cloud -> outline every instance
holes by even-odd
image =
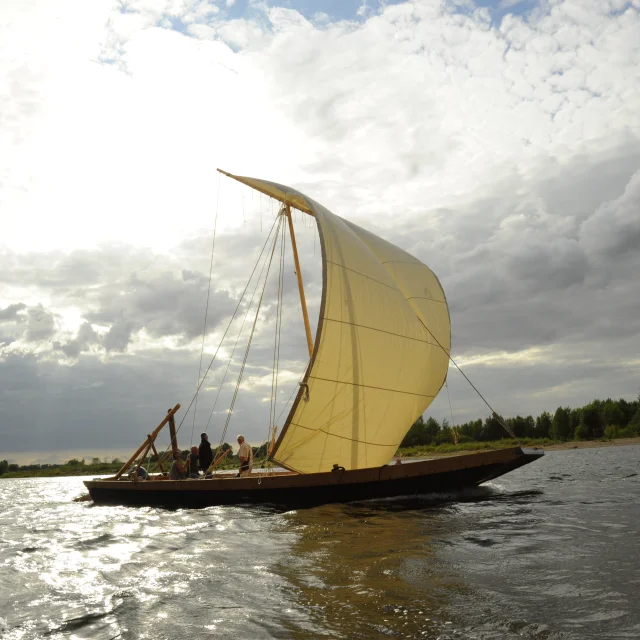
[[[63,344],[59,342],[54,342],[54,348],[61,351],[70,358],[76,358],[83,352],[88,350],[91,346],[99,343],[99,337],[89,322],[84,322],[80,327],[75,338]],[[108,351],[111,347],[107,344],[107,338],[105,337],[105,347]],[[107,336],[112,332],[111,328]]]
[[[621,196],[600,206],[596,212],[582,223],[580,230],[580,238],[583,245],[589,250],[596,254],[602,254],[607,258],[620,259],[630,252],[637,252],[640,247],[640,170],[630,180]]]
[[[37,343],[46,341],[54,335],[56,328],[56,319],[55,314],[46,309],[40,304],[30,307],[23,303],[13,303],[0,312],[0,330],[8,333],[4,337],[0,337],[0,341],[9,344],[22,338],[29,343]]]
[[[15,303],[9,305],[4,309],[0,309],[0,347],[9,345],[17,340],[24,333],[27,319],[25,311],[27,307],[24,303]]]
[[[26,340],[32,342],[38,342],[49,338],[54,334],[55,326],[55,322],[54,315],[42,307],[42,305],[28,309],[28,317],[25,335]]]
[[[107,351],[125,351],[131,339],[131,335],[133,331],[133,324],[129,321],[122,320],[124,321],[117,321],[112,324],[104,339],[104,345]]]
[[[233,3],[149,1],[88,3],[66,0],[55,7],[11,3],[3,9],[0,105],[0,207],[5,211],[0,256],[0,357],[11,400],[1,404],[2,424],[38,426],[38,439],[68,449],[81,437],[87,446],[135,445],[124,427],[108,441],[81,428],[113,403],[122,403],[117,417],[136,432],[167,398],[190,399],[197,375],[209,278],[212,231],[218,229],[204,354],[209,357],[225,330],[277,210],[269,200],[216,175],[216,166],[291,184],[345,217],[395,242],[432,266],[442,280],[451,308],[454,350],[503,411],[537,411],[590,400],[589,394],[636,395],[638,364],[628,358],[640,336],[638,301],[640,173],[640,5],[636,2],[501,3],[498,13],[468,2],[363,3],[365,15],[332,22],[326,15],[308,19],[289,7],[256,2],[229,10]],[[269,283],[237,418],[250,439],[261,439],[273,344],[276,290]],[[292,265],[286,263],[283,368],[292,381],[305,366],[306,350]],[[317,318],[321,288],[320,249],[308,220],[299,216],[297,226],[309,304]],[[241,341],[219,404],[225,408],[243,347]],[[205,392],[209,407],[225,368],[215,365]],[[228,357],[247,308],[242,306],[222,350]],[[463,389],[458,415],[484,415]],[[11,446],[23,452],[32,444],[14,433]],[[39,380],[44,375],[56,382],[44,392]],[[106,416],[95,434],[108,432]],[[63,409],[72,400],[76,414]]]
[[[20,312],[26,309],[26,305],[23,303],[15,303],[11,304],[4,309],[0,309],[0,321],[22,321],[25,319],[21,317]]]

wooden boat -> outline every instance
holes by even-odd
[[[94,502],[100,504],[160,506],[170,508],[195,508],[226,504],[265,503],[287,508],[301,508],[324,504],[454,491],[481,484],[538,459],[544,453],[539,450],[516,448],[507,449],[363,469],[304,474],[286,471],[263,475],[257,473],[245,478],[235,478],[235,472],[218,475],[210,479],[184,480],[153,479],[135,482],[128,480],[102,480],[84,481]]]
[[[276,220],[284,235],[284,220],[289,230],[310,359],[295,399],[277,440],[273,432],[268,460],[279,468],[243,478],[217,472],[211,477],[176,481],[152,475],[142,480],[137,470],[154,447],[159,430],[169,424],[172,451],[178,451],[175,414],[181,406],[177,404],[114,477],[85,482],[94,503],[190,507],[251,502],[297,507],[316,504],[438,492],[478,485],[540,458],[542,451],[516,448],[401,464],[389,464],[399,445],[417,418],[422,415],[445,383],[450,359],[450,321],[446,297],[438,279],[430,268],[400,248],[338,216],[296,190],[274,183],[220,172],[282,203]],[[311,332],[293,224],[292,207],[315,218],[322,254],[323,289],[315,340]],[[224,432],[234,409],[231,405]]]

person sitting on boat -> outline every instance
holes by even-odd
[[[198,449],[199,461],[200,469],[205,473],[206,473],[213,461],[213,454],[211,446],[209,442],[207,433],[201,433],[201,441],[200,445]]]
[[[128,473],[128,478],[133,479],[146,480],[148,476],[148,473],[145,467],[141,466],[137,468],[133,466]]]
[[[186,468],[183,463],[181,451],[175,451],[173,454],[174,460],[171,468],[169,476],[171,480],[180,480],[186,478]]]
[[[199,463],[198,446],[192,446],[189,454],[187,460],[187,467],[190,478],[199,478]]]
[[[251,473],[253,465],[253,452],[251,446],[247,443],[246,443],[243,435],[238,435],[237,440],[239,446],[238,455],[240,462],[239,472],[237,477],[242,477],[249,476]]]

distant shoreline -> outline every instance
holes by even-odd
[[[399,449],[394,459],[404,459],[404,460],[447,457],[491,451],[518,446],[518,442],[511,440],[503,440],[489,443],[468,443],[457,445],[446,445],[447,451],[438,451],[438,447],[425,446]],[[38,470],[38,469],[9,472],[0,475],[0,479],[40,477],[66,477],[114,474],[121,465],[102,465],[92,468],[91,464],[78,467],[66,468],[62,467]],[[612,440],[592,440],[549,443],[532,441],[524,442],[520,446],[550,451],[594,448],[620,446],[640,445],[640,436],[632,438],[623,438]]]
[[[546,450],[562,450],[575,449],[592,448],[617,446],[640,445],[640,437],[636,437],[634,438],[624,438],[607,441],[576,441],[554,444],[542,448]]]
[[[529,443],[525,442],[521,446],[525,448],[541,449],[545,451],[552,451],[595,448],[621,446],[640,445],[640,436],[632,438],[623,438],[611,440],[593,440],[558,442],[551,444],[537,443],[533,442]],[[405,453],[400,449],[395,458],[405,459],[430,458],[457,456],[465,454],[480,453],[488,451],[493,451],[518,446],[517,441],[501,441],[505,443],[500,446],[490,446],[498,443],[488,443],[489,446],[470,449],[465,447],[465,445],[451,445],[451,448],[460,447],[456,449],[447,451],[427,450],[427,446],[424,451],[411,451],[411,453]]]

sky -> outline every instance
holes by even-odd
[[[4,0],[0,9],[0,458],[22,463],[127,455],[176,403],[189,406],[199,377],[201,352],[205,370],[227,327],[278,210],[277,203],[217,174],[216,168],[291,185],[339,214],[404,248],[430,266],[441,279],[451,310],[452,355],[495,409],[506,416],[553,412],[558,405],[580,406],[596,397],[637,398],[640,382],[640,0],[479,0],[362,1],[356,0],[120,0]],[[237,402],[225,439],[233,442],[239,432],[256,445],[265,439],[269,423],[277,285],[270,279]],[[242,304],[192,410],[179,433],[185,448],[207,427],[214,443],[221,437],[253,318]],[[306,365],[306,342],[290,254],[284,268],[283,326],[277,411],[282,426],[289,399]],[[456,371],[450,370],[449,383],[426,414],[456,423],[488,415],[487,408]],[[312,326],[317,322],[321,288],[320,248],[311,219],[298,213],[296,224]],[[232,361],[215,408],[214,402],[230,357]]]

